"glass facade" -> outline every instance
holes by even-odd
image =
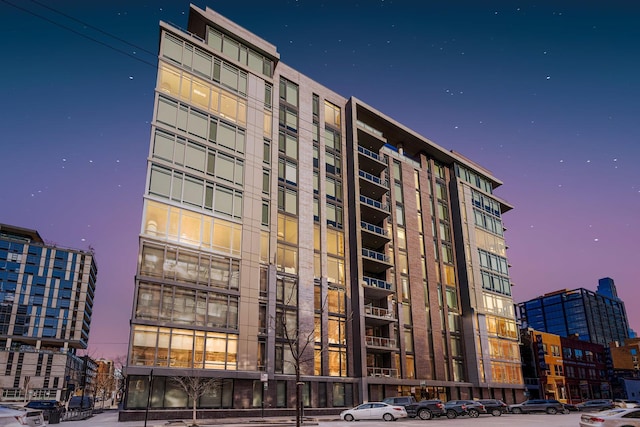
[[[77,350],[87,348],[96,283],[97,269],[92,252],[64,248],[46,244],[36,231],[0,224],[0,349],[0,366],[5,367],[4,376],[0,378],[3,400],[25,400],[25,381],[30,384],[31,392],[36,397],[64,400],[79,385],[79,374],[83,362],[76,355]]]
[[[519,312],[523,325],[539,330],[555,334],[563,337],[578,336],[580,340],[606,345],[612,342],[623,343],[629,336],[628,321],[624,304],[619,298],[605,295],[582,288],[573,290],[554,293],[518,304]]]
[[[207,9],[191,6],[189,33],[161,23],[160,56],[150,144],[128,362],[128,409],[143,409],[145,392],[157,408],[185,408],[185,400],[166,380],[173,375],[190,375],[225,379],[212,396],[202,399],[199,407],[212,409],[291,408],[299,387],[305,407],[339,408],[396,394],[412,383],[420,395],[433,392],[464,398],[458,384],[473,384],[472,393],[481,398],[489,383],[514,400],[520,383],[514,371],[519,350],[513,345],[513,315],[501,215],[508,207],[491,193],[498,182],[463,160],[423,139],[355,98],[346,99],[280,63],[276,48]],[[494,380],[477,380],[475,332],[480,321],[487,322],[482,340],[489,358],[479,364],[495,371]],[[464,314],[480,307],[469,305],[468,288],[483,289],[482,316],[475,317],[472,325],[465,325]],[[471,234],[460,231],[476,211]],[[465,273],[468,264],[474,265],[473,278]],[[473,252],[460,252],[473,240]]]

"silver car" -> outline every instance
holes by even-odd
[[[44,425],[44,419],[42,411],[25,408],[12,407],[8,406],[0,406],[0,426],[7,427],[25,427],[23,426],[38,427]]]
[[[611,427],[634,426],[640,425],[640,408],[618,408],[609,410],[582,415],[579,423],[580,427]]]

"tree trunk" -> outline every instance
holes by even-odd
[[[300,368],[297,364],[296,369],[296,427],[301,427],[301,406],[302,402],[300,378]]]
[[[197,405],[196,400],[197,402],[197,396],[194,396],[193,405],[193,411],[192,418],[193,416],[192,422],[192,426],[197,426],[196,422],[197,416]]]

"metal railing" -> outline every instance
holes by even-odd
[[[384,179],[361,170],[359,170],[359,176],[364,178],[369,181],[377,184],[386,188],[388,188],[389,184],[388,180]]]
[[[371,306],[365,306],[365,314],[384,318],[391,319],[395,319],[395,314],[393,310],[391,310],[383,308]]]
[[[383,134],[382,132],[367,124],[359,120],[357,120],[357,126],[362,128],[373,134],[378,136],[382,138],[384,138]]]
[[[398,369],[392,368],[367,367],[367,375],[369,376],[380,377],[390,377],[397,378],[399,377],[398,373]]]
[[[391,290],[393,289],[392,283],[383,280],[365,276],[364,275],[363,279],[365,283],[369,286],[380,288],[380,289]]]
[[[386,262],[388,263],[390,261],[388,256],[382,253],[368,249],[364,248],[362,250],[362,255],[365,257],[379,261]]]
[[[379,154],[374,152],[359,145],[358,146],[358,152],[363,154],[373,159],[382,163],[386,163],[386,156],[380,155]]]
[[[365,338],[365,342],[367,346],[381,347],[386,348],[396,348],[396,343],[395,339],[381,337],[367,336]]]
[[[377,234],[385,236],[389,236],[387,230],[381,227],[368,223],[364,221],[361,221],[360,224],[361,224],[361,228],[371,232]]]
[[[362,195],[360,195],[360,200],[361,202],[387,212],[391,211],[390,210],[388,205],[381,202]]]

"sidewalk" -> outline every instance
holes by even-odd
[[[197,419],[197,425],[204,427],[210,426],[221,427],[227,426],[238,427],[254,427],[263,425],[270,427],[291,427],[296,425],[295,418],[285,417],[263,418],[231,418]],[[105,410],[104,412],[96,414],[91,418],[80,421],[66,421],[58,425],[62,427],[144,427],[144,421],[138,421],[118,422],[118,410]],[[146,426],[149,427],[185,427],[191,425],[191,419],[183,420],[148,420]],[[303,421],[303,426],[317,426],[319,421],[328,421],[339,420],[339,416],[325,416],[323,417],[305,417]]]

